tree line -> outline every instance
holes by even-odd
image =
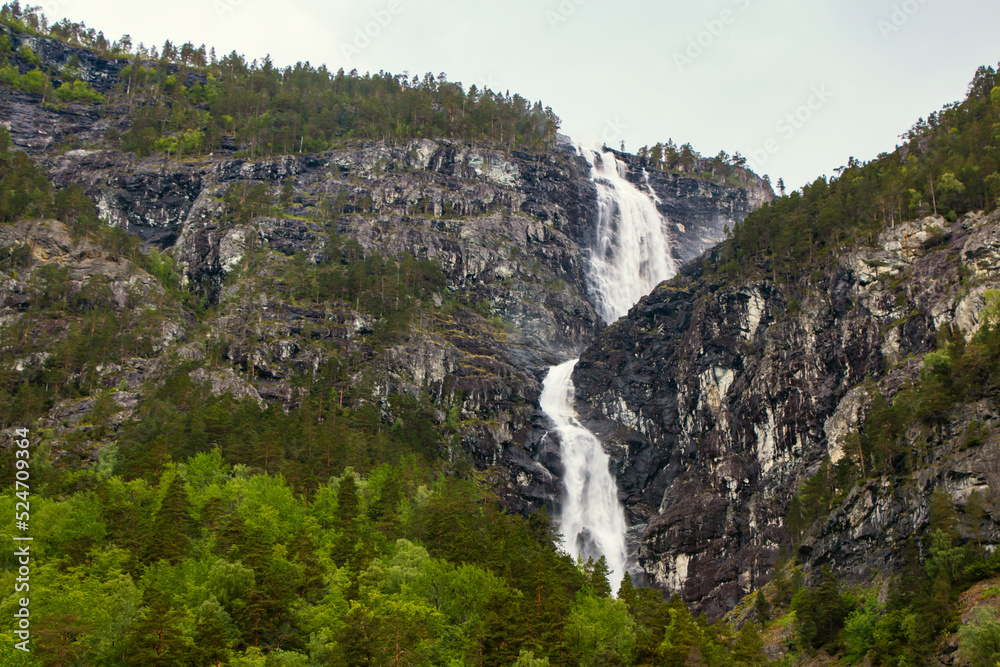
[[[117,89],[107,101],[109,105],[125,102],[134,121],[123,138],[110,131],[106,141],[142,155],[157,152],[180,155],[199,155],[232,147],[253,156],[323,151],[342,142],[353,140],[405,141],[420,138],[450,138],[472,142],[489,142],[509,148],[540,149],[554,142],[560,121],[551,108],[509,92],[502,93],[449,81],[444,73],[423,75],[347,72],[299,62],[293,66],[277,67],[269,56],[250,61],[236,52],[217,58],[214,50],[186,43],[178,47],[168,40],[160,49],[133,45],[128,36],[111,43],[100,33],[66,20],[49,25],[38,7],[21,7],[16,1],[0,8],[0,21],[14,30],[45,36],[94,51],[105,57],[126,60]],[[0,83],[40,93],[45,69],[40,61],[19,60],[32,71],[17,75],[15,67],[0,71]],[[83,101],[100,100],[80,82],[69,82],[64,98]]]
[[[963,102],[948,105],[915,124],[896,149],[864,164],[853,158],[830,179],[822,177],[801,189],[763,206],[731,230],[731,237],[721,245],[705,269],[727,280],[768,277],[787,284],[825,272],[846,248],[873,242],[881,231],[904,221],[935,214],[951,221],[972,210],[991,211],[997,209],[1000,187],[1000,82],[994,67],[979,67]]]

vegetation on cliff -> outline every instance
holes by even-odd
[[[846,247],[869,242],[884,228],[934,212],[951,221],[971,210],[991,211],[997,208],[1000,189],[1000,81],[993,67],[981,67],[976,73],[964,101],[948,105],[918,123],[904,136],[905,144],[865,164],[853,159],[832,178],[818,178],[810,185],[766,205],[731,230],[732,238],[720,245],[708,269],[726,278],[769,277],[778,282],[792,282],[826,271]]]
[[[971,211],[994,211],[1000,203],[1000,157],[997,147],[1000,136],[1000,82],[994,69],[985,66],[977,71],[967,98],[918,123],[906,136],[907,144],[867,164],[851,163],[836,179],[821,179],[751,215],[718,250],[716,275],[728,279],[770,275],[794,289],[822,282],[846,247],[869,243],[889,226],[924,215],[939,214],[951,222]],[[918,484],[940,466],[944,442],[960,451],[984,445],[995,425],[970,418],[963,431],[953,432],[958,414],[973,413],[975,405],[996,405],[1000,397],[1000,294],[987,289],[973,336],[946,322],[936,332],[936,349],[922,357],[922,371],[887,393],[870,380],[862,421],[839,445],[842,455],[835,464],[824,460],[816,474],[801,484],[789,507],[787,525],[796,549],[816,530],[839,515],[852,493],[865,484],[881,482],[897,489]],[[792,613],[799,641],[809,652],[820,648],[854,662],[864,659],[880,666],[926,663],[959,626],[960,596],[974,584],[1000,574],[1000,557],[984,548],[981,537],[987,530],[996,499],[974,490],[961,507],[938,485],[930,497],[926,525],[900,546],[905,571],[889,577],[889,588],[880,596],[841,587],[828,571],[798,592],[781,574],[776,581],[776,604]],[[993,664],[997,657],[995,613],[984,608],[961,629],[960,638],[965,657],[980,664]],[[943,242],[944,229],[923,243],[926,252]]]
[[[0,22],[19,32],[49,37],[127,62],[118,75],[119,83],[105,101],[109,105],[125,104],[133,119],[130,129],[120,138],[111,130],[106,141],[139,154],[166,152],[175,155],[200,155],[234,146],[254,156],[323,151],[344,140],[403,141],[416,138],[451,138],[498,143],[509,148],[541,148],[554,141],[560,121],[550,108],[511,94],[449,82],[444,73],[410,77],[383,72],[377,74],[336,71],[302,62],[279,68],[267,57],[250,61],[235,52],[217,58],[214,51],[186,43],[178,47],[167,41],[161,49],[133,45],[127,36],[113,43],[84,25],[65,20],[48,26],[39,7],[24,7],[15,1],[0,8]],[[51,89],[59,100],[104,101],[75,76],[73,67],[51,72],[27,46],[14,51],[6,38],[0,44],[0,83],[45,96]]]
[[[425,396],[381,395],[355,380],[361,355],[347,351],[289,379],[291,409],[215,394],[191,372],[220,369],[221,342],[199,333],[204,359],[163,358],[169,369],[122,418],[127,391],[93,383],[99,368],[157,362],[168,314],[204,320],[203,305],[184,288],[170,255],[140,252],[136,239],[100,224],[94,204],[73,186],[60,190],[0,132],[0,223],[53,216],[110,253],[128,256],[162,283],[154,309],[139,308],[147,294],[116,295],[99,276],[75,285],[64,267],[49,265],[32,272],[21,319],[3,324],[0,425],[33,425],[35,518],[46,530],[37,543],[36,653],[30,658],[0,647],[6,664],[323,665],[331,664],[624,665],[766,665],[757,626],[747,622],[738,634],[628,580],[612,598],[603,562],[575,563],[554,548],[555,528],[543,512],[527,518],[506,514],[454,444],[460,416],[454,406],[433,403]],[[317,152],[347,140],[397,141],[426,137],[495,142],[509,148],[541,149],[553,141],[559,120],[539,103],[450,83],[443,75],[418,78],[336,72],[301,63],[284,69],[231,54],[220,59],[191,43],[150,50],[108,40],[79,24],[44,25],[39,12],[10,3],[0,17],[13,31],[50,37],[121,59],[117,85],[99,94],[70,68],[52,71],[30,50],[0,40],[0,85],[41,96],[42,103],[102,103],[131,119],[127,132],[108,131],[104,145],[143,155],[159,151],[177,159],[222,150],[253,156]],[[952,219],[972,209],[995,209],[1000,189],[995,141],[1000,95],[994,70],[980,69],[967,99],[916,125],[904,147],[782,198],[739,225],[705,268],[728,280],[758,276],[788,283],[823,275],[845,244],[863,243],[886,226],[933,211]],[[909,567],[884,601],[846,591],[826,572],[810,587],[777,578],[772,602],[757,596],[760,621],[774,608],[793,611],[799,646],[887,664],[915,664],[932,652],[941,633],[954,628],[957,593],[1000,568],[957,524],[959,520],[949,498],[932,503],[929,531],[913,537]],[[878,476],[906,480],[925,462],[906,434],[936,427],[959,402],[997,398],[1000,328],[991,314],[972,341],[945,329],[921,379],[889,398],[877,395],[845,458],[803,485],[789,512],[789,528],[803,534],[857,482]],[[300,307],[339,301],[379,323],[363,342],[378,345],[404,337],[444,282],[440,266],[408,256],[366,255],[356,242],[330,234],[324,260],[313,265],[300,253],[285,261],[269,289]],[[652,168],[730,176],[742,159],[721,154],[708,164],[690,147],[667,143],[644,152]],[[223,194],[224,214],[243,226],[272,209],[275,198],[266,186],[240,184]],[[30,248],[14,244],[0,251],[0,272],[15,281],[32,262]],[[53,424],[43,420],[60,401],[89,401],[82,422]],[[988,646],[991,619],[982,619],[967,643]],[[0,480],[10,489],[14,454],[2,449]],[[0,588],[10,592],[16,563],[6,554]],[[82,442],[94,444],[92,461],[73,457]],[[0,602],[7,630],[15,603],[9,595]],[[0,499],[8,517],[16,500],[9,489]],[[962,521],[984,521],[967,507]]]
[[[289,406],[215,392],[196,374],[230,369],[234,343],[207,334],[214,314],[188,291],[172,254],[142,250],[136,238],[101,224],[94,204],[76,186],[60,189],[1,131],[2,223],[55,217],[88,246],[88,254],[125,257],[157,279],[160,288],[129,288],[123,298],[102,274],[74,279],[71,266],[38,260],[28,243],[14,243],[0,251],[0,271],[17,286],[17,314],[3,329],[0,423],[31,428],[33,525],[46,527],[34,544],[38,565],[32,580],[33,654],[26,656],[3,644],[3,664],[324,665],[388,664],[521,665],[681,664],[699,654],[714,665],[766,663],[753,625],[738,634],[627,580],[614,599],[603,561],[576,563],[555,548],[555,527],[543,512],[525,518],[506,513],[455,442],[460,410],[422,396],[380,395],[357,375],[365,355],[375,346],[408,338],[416,316],[464,309],[454,296],[432,306],[444,280],[440,267],[407,254],[383,258],[327,225],[323,261],[312,262],[302,253],[275,259],[253,249],[246,255],[244,285],[302,309],[346,306],[375,323],[354,348],[335,349],[319,367],[289,377]],[[101,98],[76,98],[130,115],[131,127],[123,136],[107,133],[104,145],[142,154],[158,150],[178,159],[223,148],[255,155],[321,150],[340,140],[451,137],[536,149],[551,140],[558,120],[519,98],[467,91],[431,76],[421,82],[329,72],[304,65],[283,70],[232,55],[215,62],[200,49],[165,47],[163,55],[131,52],[76,24],[43,25],[38,13],[11,4],[2,13],[6,26],[121,56],[120,83]],[[5,49],[4,85],[42,96],[42,104],[69,100],[65,72],[48,70],[28,49]],[[263,215],[282,215],[283,198],[259,183],[237,183],[223,192],[219,214],[243,228]],[[199,328],[182,357],[160,347],[175,319]],[[2,447],[0,504],[13,512],[14,451]],[[129,390],[128,374],[161,363],[157,381]],[[4,557],[0,585],[11,591],[16,562]],[[99,381],[111,368],[123,379],[112,386]],[[332,208],[321,212],[326,223],[340,213]],[[5,593],[0,608],[18,604]]]

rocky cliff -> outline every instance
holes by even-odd
[[[731,284],[703,273],[701,261],[687,265],[680,276],[655,290],[584,353],[575,373],[578,408],[605,437],[618,469],[620,492],[637,535],[639,563],[651,581],[718,616],[768,580],[781,547],[792,545],[785,519],[791,497],[827,456],[835,462],[843,455],[845,437],[863,421],[876,388],[889,397],[920,374],[922,355],[935,347],[934,331],[953,324],[970,336],[976,328],[985,290],[1000,285],[999,216],[971,215],[951,225],[935,217],[887,229],[874,244],[844,251],[833,273],[797,285],[739,281]],[[806,570],[829,563],[844,580],[867,584],[875,574],[891,572],[901,564],[903,541],[926,525],[931,491],[941,485],[962,508],[973,490],[997,492],[994,435],[966,448],[969,423],[993,424],[996,408],[984,403],[963,407],[942,430],[929,434],[928,465],[908,484],[889,477],[860,484],[802,541],[801,554]],[[981,539],[996,542],[996,528],[985,528]]]
[[[455,141],[351,142],[324,153],[252,159],[229,150],[179,159],[162,154],[142,157],[120,151],[113,138],[127,131],[135,110],[114,93],[123,63],[44,39],[8,34],[17,48],[23,41],[56,72],[76,54],[80,76],[109,97],[104,103],[49,105],[30,93],[0,88],[0,112],[16,146],[32,155],[60,188],[76,183],[93,199],[106,222],[126,230],[176,264],[179,285],[209,309],[201,322],[191,311],[169,326],[176,344],[156,353],[203,364],[214,384],[290,408],[296,404],[294,378],[332,363],[350,366],[356,401],[366,392],[379,403],[394,394],[426,395],[437,408],[439,424],[454,406],[459,406],[460,444],[450,456],[469,456],[476,466],[492,470],[495,484],[513,510],[534,507],[558,498],[559,457],[541,440],[547,426],[536,405],[546,367],[578,353],[604,328],[592,306],[585,278],[597,206],[588,163],[564,139],[545,152],[521,152]],[[309,272],[344,256],[345,243],[355,243],[360,257],[395,258],[402,253],[434,263],[444,275],[444,284],[421,301],[405,335],[386,340],[373,336],[381,315],[335,294],[289,295],[289,271]],[[648,190],[673,227],[681,260],[703,251],[772,194],[766,184],[747,174],[743,187],[719,185],[697,177],[646,170],[640,159],[617,153],[629,164],[629,179]],[[148,359],[125,383],[135,392],[160,377],[165,366]],[[267,201],[241,218],[235,209],[249,188],[258,188]],[[36,252],[21,278],[26,281],[49,260]],[[123,380],[120,368],[95,381],[115,387]],[[29,227],[17,232],[38,246]]]

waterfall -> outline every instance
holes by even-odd
[[[574,406],[574,386],[572,380],[572,372],[578,360],[574,359],[550,369],[543,384],[540,406],[555,424],[560,440],[566,495],[563,501],[560,523],[564,549],[574,557],[599,559],[604,554],[611,573],[608,581],[616,592],[625,572],[625,523],[623,510],[617,496],[617,486],[609,471],[610,460],[598,438],[579,423]]]
[[[678,270],[670,251],[670,242],[665,223],[650,195],[656,196],[646,181],[649,195],[625,178],[626,165],[612,153],[604,153],[577,147],[591,165],[591,176],[597,190],[599,213],[597,222],[595,247],[591,249],[589,278],[596,300],[599,314],[609,324],[626,314],[630,308],[662,281],[671,278]]]
[[[626,166],[612,153],[577,148],[591,165],[591,175],[597,190],[599,208],[595,247],[591,249],[589,278],[598,313],[610,324],[622,316],[658,283],[673,276],[678,269],[670,253],[670,243],[665,224],[650,197],[625,178]],[[598,438],[580,424],[574,405],[575,390],[571,373],[579,360],[575,359],[550,368],[543,384],[540,406],[552,421],[561,446],[565,490],[560,519],[563,547],[572,557],[597,560],[603,554],[611,571],[609,579],[613,591],[617,591],[626,569],[624,512],[617,495],[617,486],[609,467],[610,460]],[[645,187],[656,198],[645,174]]]

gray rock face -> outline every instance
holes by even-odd
[[[78,77],[100,93],[108,93],[117,83],[121,70],[129,64],[129,60],[105,58],[88,49],[69,45],[54,39],[34,36],[13,30],[5,25],[0,25],[0,34],[6,37],[11,43],[13,52],[9,57],[12,65],[19,68],[22,73],[33,68],[16,53],[24,46],[28,46],[44,65],[55,71],[61,71],[70,66],[75,59],[75,69]]]
[[[679,265],[694,259],[725,237],[727,227],[731,229],[753,211],[774,198],[770,185],[750,172],[738,170],[733,178],[741,184],[737,187],[722,184],[693,174],[665,172],[648,168],[647,160],[636,156],[611,150],[613,154],[628,165],[627,179],[641,190],[649,192],[668,224],[668,230],[673,241],[672,253]]]
[[[166,253],[176,262],[183,283],[214,307],[195,345],[191,323],[178,315],[163,326],[161,344],[168,355],[109,370],[104,385],[124,383],[132,391],[168,372],[175,358],[230,366],[193,375],[216,391],[295,406],[294,376],[317,372],[329,359],[351,360],[350,382],[385,407],[392,393],[429,397],[441,412],[457,405],[461,424],[460,444],[478,467],[492,469],[493,483],[509,508],[521,510],[555,502],[562,465],[550,442],[542,438],[548,425],[536,407],[546,367],[579,354],[604,328],[588,297],[586,276],[598,205],[588,163],[564,141],[540,154],[448,141],[417,140],[389,146],[378,142],[356,143],[321,154],[249,159],[223,153],[172,159],[161,154],[143,158],[105,148],[105,134],[128,130],[129,109],[112,104],[43,106],[37,96],[2,89],[0,111],[17,147],[32,153],[60,187],[76,182],[94,199],[103,217]],[[393,257],[402,252],[439,264],[447,281],[406,336],[383,346],[369,341],[378,319],[335,297],[298,303],[276,284],[286,264],[304,259],[307,265],[325,261],[330,236],[356,243],[364,253]],[[617,153],[629,166],[628,178],[648,192],[669,219],[678,260],[693,257],[722,238],[724,230],[773,195],[765,184],[743,173],[744,187],[723,186],[687,175],[646,170],[640,159]],[[64,67],[76,54],[82,77],[101,93],[111,91],[125,62],[100,59],[49,40],[34,40],[30,47],[52,68]],[[245,185],[264,186],[274,206],[239,225],[223,200],[228,190]],[[84,259],[69,257],[72,271],[87,272]],[[127,280],[156,281],[135,271]],[[636,521],[653,513],[633,513]],[[37,262],[62,261],[39,256]]]
[[[651,580],[718,617],[747,593],[767,581],[780,545],[788,542],[783,521],[791,495],[827,455],[839,457],[842,437],[864,417],[869,399],[860,384],[873,377],[890,397],[919,371],[919,363],[897,363],[933,349],[936,326],[955,322],[971,333],[986,289],[1000,285],[996,239],[1000,215],[986,219],[971,216],[945,230],[935,218],[897,227],[883,234],[877,246],[845,254],[838,269],[795,308],[789,287],[765,283],[719,284],[701,274],[699,265],[689,265],[676,281],[662,285],[607,331],[582,357],[575,374],[578,408],[606,438],[618,468],[619,490],[633,524],[645,524],[638,560]],[[875,481],[853,493],[838,512],[807,541],[808,565],[830,562],[846,577],[859,580],[872,570],[891,571],[900,557],[896,550],[901,538],[924,525],[929,495],[935,485],[944,484],[961,504],[972,489],[992,488],[993,458],[954,453],[970,419],[995,420],[990,409],[981,408],[962,416],[936,440],[934,457],[940,463],[914,486],[890,491]]]

